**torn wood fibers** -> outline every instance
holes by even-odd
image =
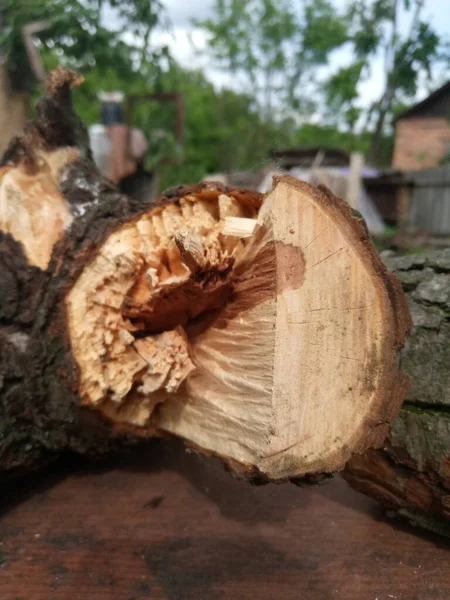
[[[0,176],[0,472],[9,475],[47,463],[65,451],[94,455],[112,450],[120,441],[161,435],[178,437],[201,452],[217,456],[242,476],[276,481],[313,476],[342,469],[350,457],[382,443],[407,391],[407,378],[397,369],[397,356],[411,325],[402,287],[385,268],[371,243],[363,221],[325,188],[315,188],[287,176],[277,178],[267,196],[210,182],[168,190],[158,202],[138,201],[123,196],[99,172],[92,161],[86,129],[72,109],[70,87],[80,83],[80,75],[61,67],[49,75],[46,96],[38,102],[36,117],[11,144],[3,160]]]

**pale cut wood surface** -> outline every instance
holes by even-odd
[[[382,265],[361,220],[353,215],[348,206],[323,188],[315,188],[288,177],[277,179],[261,210],[261,194],[210,183],[169,189],[159,201],[126,198],[100,173],[91,160],[88,131],[73,110],[69,89],[83,80],[77,72],[61,68],[48,75],[46,96],[37,103],[36,117],[5,153],[0,193],[11,189],[11,176],[18,186],[1,197],[2,289],[0,345],[0,439],[0,468],[9,475],[57,458],[59,452],[102,454],[132,437],[174,434],[207,454],[217,454],[236,471],[249,478],[281,480],[342,469],[350,455],[381,444],[405,394],[405,380],[397,371],[396,356],[409,328],[408,311],[400,288]]]
[[[264,203],[258,219],[259,227],[265,233],[248,245],[241,260],[253,265],[253,270],[243,269],[238,280],[248,294],[259,261],[268,265],[263,249],[274,243],[276,261],[267,270],[266,277],[276,283],[266,301],[236,313],[232,301],[225,309],[220,320],[192,342],[195,370],[188,376],[185,387],[162,406],[155,421],[157,427],[178,435],[208,450],[244,463],[255,464],[260,471],[274,479],[343,467],[355,447],[363,447],[374,425],[379,425],[378,442],[382,441],[387,424],[398,409],[405,382],[395,367],[398,330],[388,291],[367,246],[361,240],[339,203],[330,202],[326,195],[292,179],[285,178],[278,181]]]
[[[62,168],[77,158],[77,151],[73,148],[65,148],[51,152],[39,152],[40,172],[29,173],[23,166],[5,166],[0,168],[0,231],[11,234],[15,239],[23,244],[29,264],[44,269],[48,266],[54,245],[58,242],[73,220],[73,215],[67,202],[59,191],[59,182],[60,172]]]
[[[328,193],[286,177],[277,180],[258,214],[237,196],[209,192],[209,197],[188,195],[177,203],[153,210],[111,235],[79,278],[66,299],[74,354],[81,369],[81,397],[113,420],[136,428],[143,435],[158,430],[177,435],[207,452],[218,454],[274,480],[341,469],[354,451],[381,442],[404,394],[405,380],[396,370],[396,352],[407,328],[408,313],[398,289],[391,293],[389,276],[365,237],[364,225],[352,217],[345,204]],[[214,270],[222,274],[208,293],[207,287],[191,301],[184,291]],[[162,302],[168,310],[164,328],[157,316],[161,308],[155,303]],[[203,327],[191,324],[191,319],[202,318],[215,308]],[[163,331],[147,332],[149,316]],[[144,337],[135,340],[133,336],[140,331],[135,319],[141,319]],[[186,314],[170,320],[180,308],[185,305]]]

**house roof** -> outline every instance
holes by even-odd
[[[349,163],[349,154],[340,150],[323,146],[300,146],[302,147],[272,149],[270,152],[270,158],[278,162],[281,168],[290,168],[296,166],[307,168],[311,167],[319,155],[323,155],[320,158],[320,167],[339,166],[347,166]]]
[[[450,95],[450,81],[449,81],[441,87],[436,90],[424,99],[418,103],[412,106],[401,113],[395,118],[394,122],[413,115],[422,110],[430,107],[434,103],[444,96],[446,95]]]

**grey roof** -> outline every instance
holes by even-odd
[[[450,93],[450,80],[448,82],[436,90],[424,99],[404,111],[397,116],[394,121],[398,121],[399,120],[413,115],[417,112],[425,108],[427,108],[442,97]]]

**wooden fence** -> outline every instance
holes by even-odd
[[[408,229],[413,232],[422,232],[432,235],[450,235],[450,165],[437,168],[408,172],[407,177],[410,183],[411,194],[408,221]]]

